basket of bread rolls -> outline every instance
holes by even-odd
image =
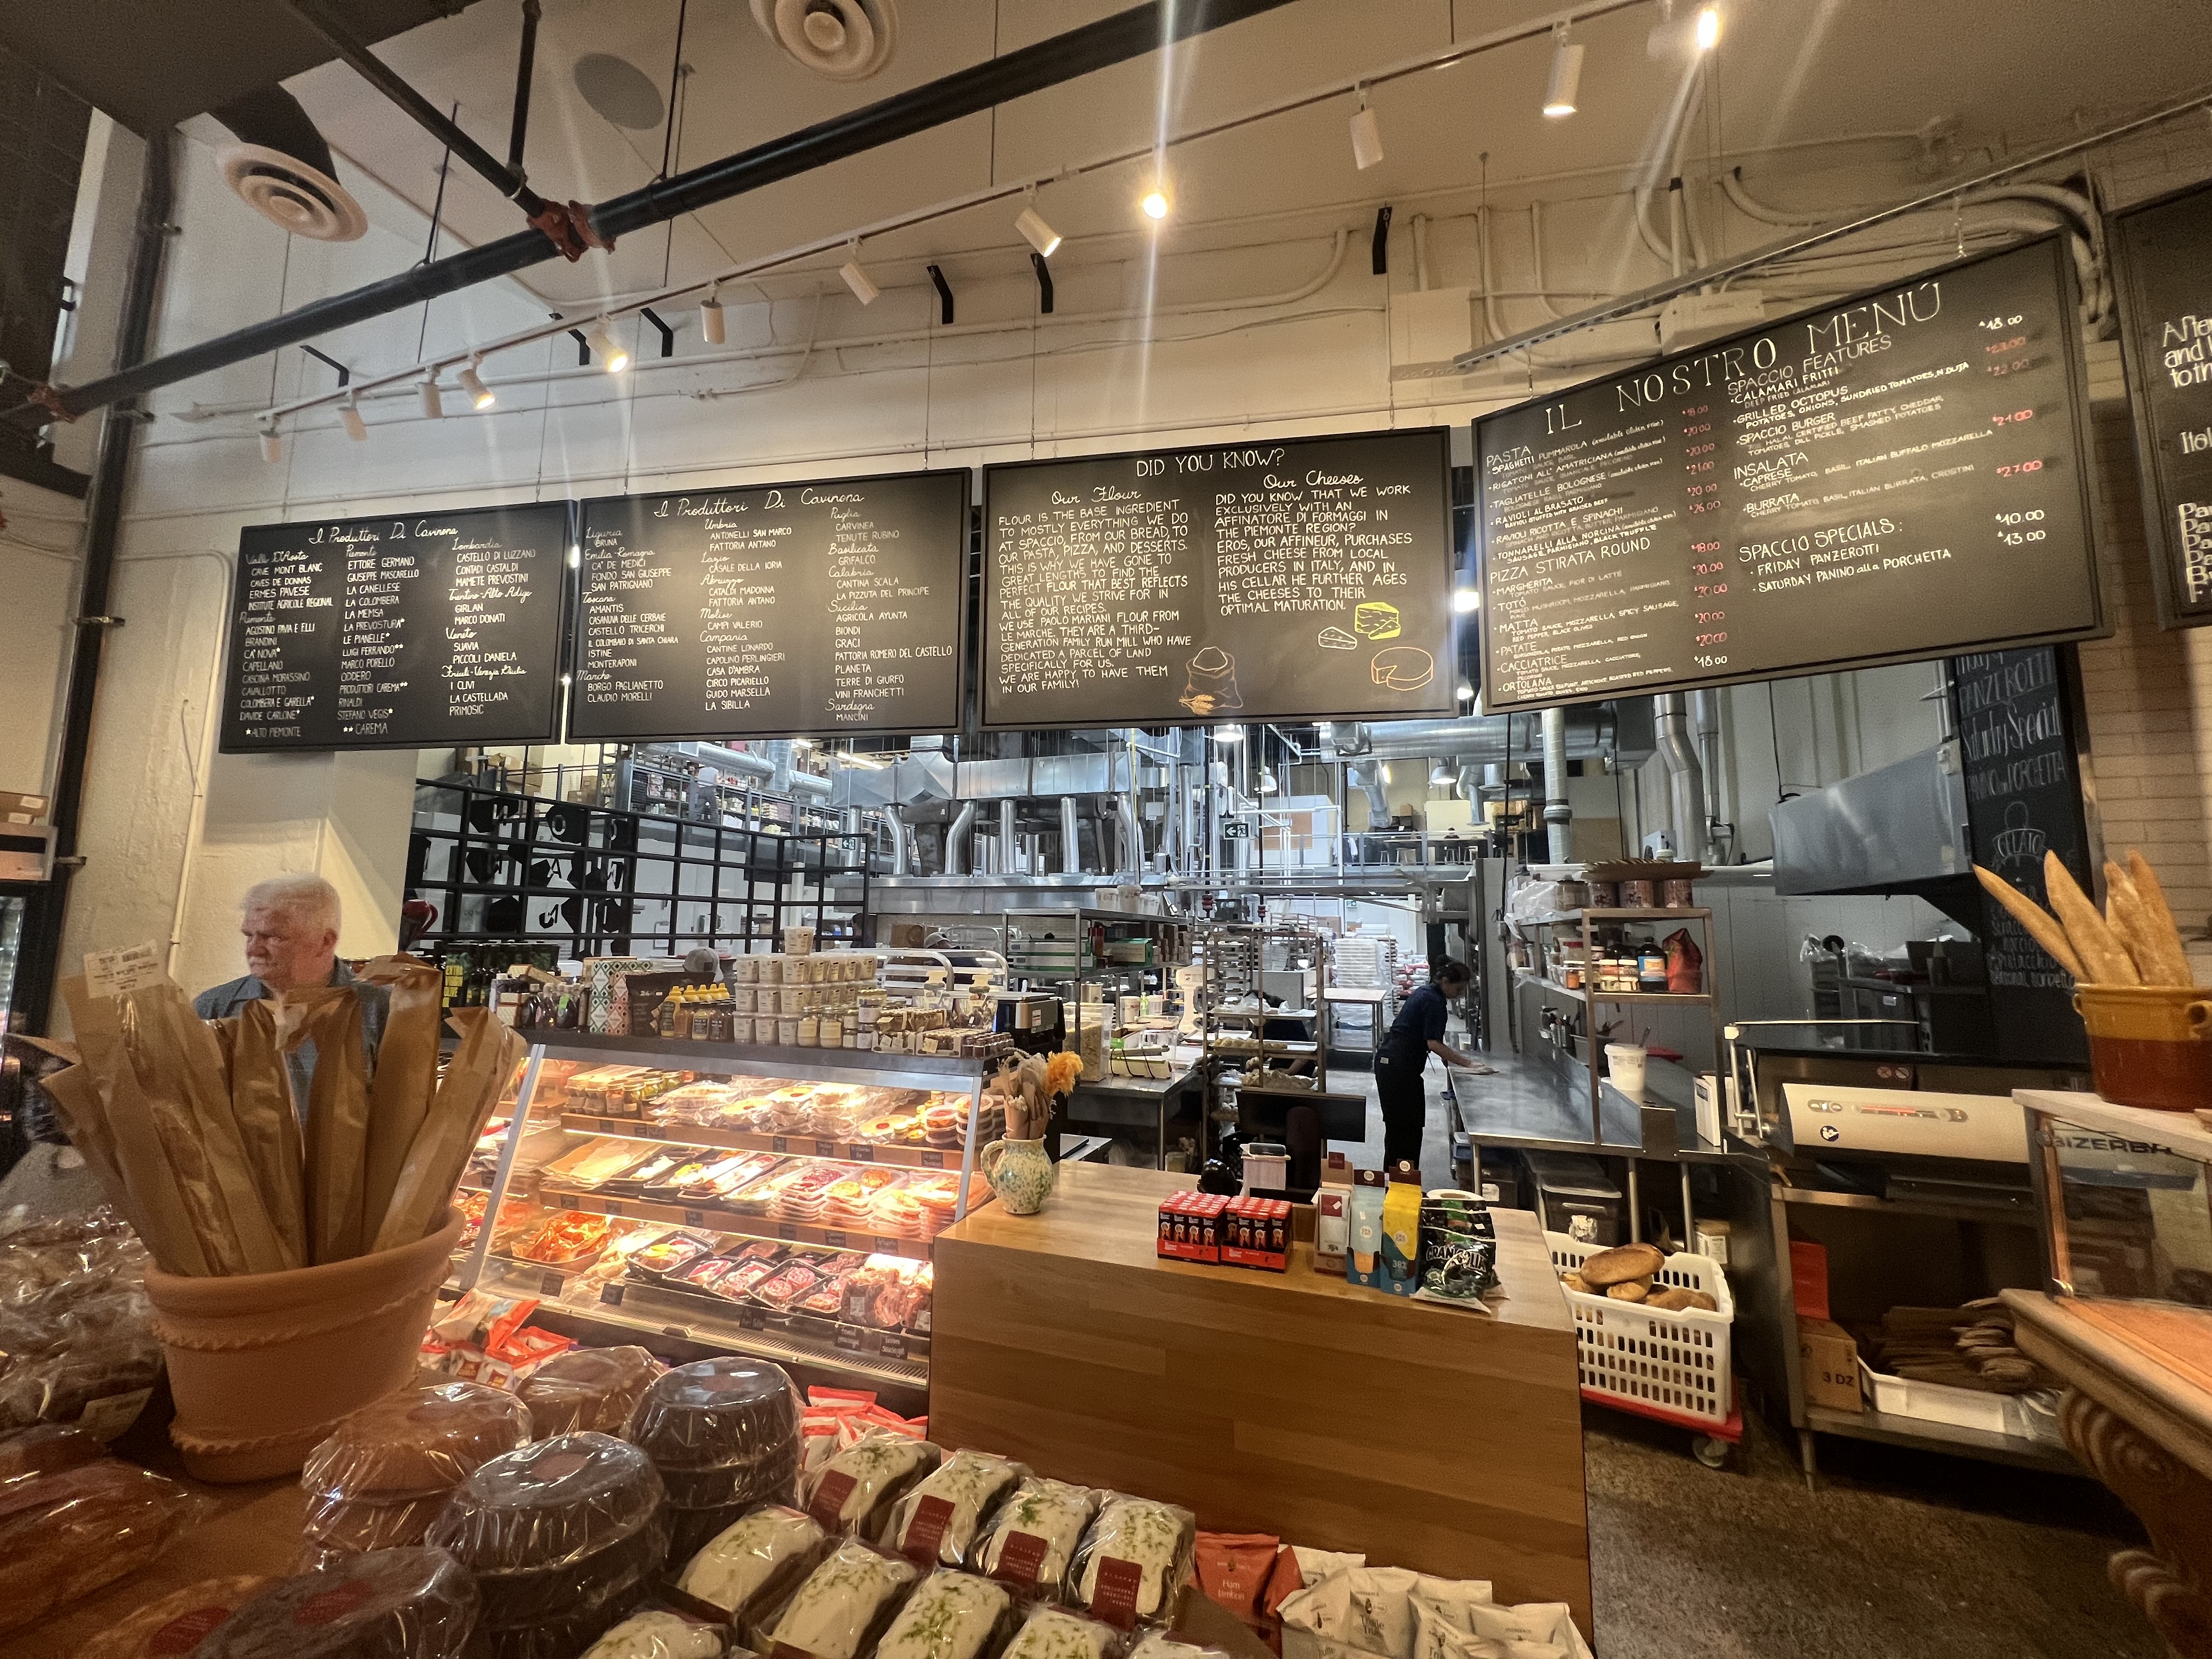
[[[2075,982],[2075,1005],[2087,1028],[2097,1092],[2113,1103],[2154,1109],[2185,1111],[2212,1108],[2212,990],[2198,986],[2156,871],[2132,848],[2124,866],[2109,860],[2103,867],[2106,900],[2101,911],[2054,853],[2045,853],[2042,871],[2048,909],[2000,876],[1977,865],[1976,875],[1987,892]]]
[[[1680,1252],[1669,1255],[1648,1243],[1604,1248],[1547,1231],[1546,1243],[1575,1320],[1580,1382],[1585,1395],[1608,1395],[1697,1421],[1723,1423],[1732,1409],[1730,1334],[1735,1308],[1720,1265],[1706,1257]]]

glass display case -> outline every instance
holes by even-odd
[[[1004,1133],[1003,1115],[983,1095],[984,1059],[537,1031],[508,1103],[488,1127],[459,1198],[471,1224],[455,1263],[455,1287],[538,1300],[538,1323],[574,1326],[586,1340],[614,1344],[654,1334],[717,1351],[742,1352],[913,1398],[927,1387],[933,1239],[990,1193],[975,1171],[976,1151]]]
[[[2196,1115],[2119,1106],[2088,1092],[2021,1090],[2014,1096],[2027,1113],[2033,1182],[2044,1240],[2049,1291],[2061,1297],[2162,1301],[2212,1309],[2212,1133]]]

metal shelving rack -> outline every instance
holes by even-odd
[[[728,943],[742,949],[778,949],[786,927],[811,926],[819,945],[857,945],[868,908],[869,845],[866,835],[824,830],[801,835],[704,823],[486,790],[465,783],[418,783],[407,878],[407,895],[438,903],[438,921],[417,940],[423,950],[482,943],[565,945],[574,956],[658,952],[678,957],[694,945]],[[830,880],[858,875],[858,888],[832,897]]]

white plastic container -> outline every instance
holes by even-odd
[[[1694,1422],[1725,1424],[1733,1407],[1730,1330],[1735,1308],[1725,1275],[1717,1264],[1703,1256],[1679,1252],[1667,1258],[1653,1283],[1703,1291],[1717,1301],[1717,1312],[1694,1309],[1669,1312],[1596,1294],[1563,1289],[1575,1320],[1579,1383],[1584,1393],[1617,1399]],[[1548,1231],[1544,1236],[1555,1270],[1571,1270],[1603,1248]]]
[[[1618,1090],[1633,1098],[1640,1098],[1644,1089],[1648,1051],[1642,1046],[1609,1043],[1605,1048],[1610,1079]]]
[[[1860,1363],[1864,1396],[1875,1410],[1887,1414],[1911,1418],[2002,1435],[2025,1432],[2025,1420],[2017,1423],[2007,1395],[1912,1380],[1873,1370],[1862,1358]]]

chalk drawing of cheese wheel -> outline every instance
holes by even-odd
[[[1370,665],[1372,684],[1401,692],[1414,691],[1427,686],[1434,678],[1434,660],[1430,653],[1417,647],[1393,647],[1376,653]]]
[[[1395,606],[1380,602],[1362,603],[1355,608],[1353,627],[1356,633],[1370,641],[1379,641],[1397,637],[1401,632],[1401,613]]]

